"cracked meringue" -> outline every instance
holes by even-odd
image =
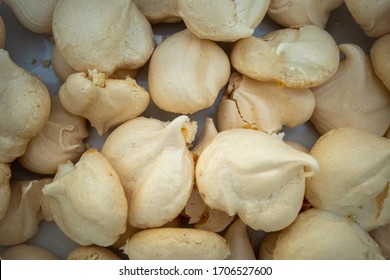
[[[123,188],[117,175],[105,157],[96,150],[87,150],[75,165],[69,161],[60,165],[52,183],[46,185],[42,190],[43,194],[47,199],[55,222],[62,232],[80,245],[89,245],[94,244],[102,246],[108,246],[113,244],[126,229],[127,209],[127,202]]]
[[[173,35],[162,42],[156,49],[152,56],[149,67],[148,78],[149,89],[152,100],[160,109],[170,112],[185,114],[190,114],[209,107],[213,105],[221,89],[228,81],[230,74],[230,63],[227,55],[214,41],[199,39],[186,29]]]
[[[53,17],[53,34],[55,42],[60,52],[70,66],[76,70],[84,73],[90,69],[96,69],[101,72],[111,75],[117,68],[132,69],[137,69],[144,65],[150,57],[154,48],[153,33],[150,24],[144,16],[138,9],[135,2],[131,0],[108,1],[104,0],[75,0],[71,1],[63,0],[59,0],[55,9]]]
[[[302,205],[305,188],[305,178],[312,176],[316,173],[319,167],[317,161],[311,156],[294,149],[275,137],[260,131],[245,129],[231,129],[219,133],[200,155],[196,167],[196,182],[200,193],[207,205],[211,208],[222,210],[231,215],[237,214],[243,222],[255,230],[276,231],[288,226],[296,218]]]
[[[345,58],[341,61],[338,69],[335,75],[326,82],[318,87],[312,88],[316,102],[314,111],[311,120],[317,130],[322,134],[333,129],[343,127],[351,127],[368,131],[383,136],[390,125],[390,93],[377,77],[372,68],[369,58],[359,46],[352,44],[341,44],[339,47],[341,52],[345,54]]]
[[[183,209],[191,193],[194,179],[194,162],[193,157],[187,146],[194,140],[197,129],[197,125],[186,116],[180,116],[169,122],[163,122],[156,119],[140,117],[131,120],[117,127],[109,136],[103,145],[102,152],[116,171],[124,187],[129,206],[128,221],[131,226],[142,228],[155,227],[161,226],[177,217]]]
[[[107,132],[111,128],[116,126],[138,116],[145,111],[149,104],[150,98],[149,94],[143,87],[139,86],[135,80],[129,77],[124,80],[107,78],[104,73],[99,73],[95,70],[89,70],[88,75],[84,73],[77,73],[70,75],[60,89],[59,94],[61,104],[65,109],[71,113],[88,119],[95,128],[100,136]]]
[[[314,109],[315,103],[314,96],[310,89],[295,89],[279,86],[274,83],[257,81],[238,73],[233,73],[230,79],[228,88],[221,102],[218,106],[217,115],[217,125],[219,131],[235,128],[251,128],[264,131],[270,134],[280,131],[285,124],[289,127],[294,127],[302,124],[309,120]]]
[[[313,146],[310,153],[319,163],[321,168],[317,174],[307,180],[305,197],[310,203],[314,207],[348,217],[356,222],[367,231],[377,228],[390,222],[390,140],[368,132],[351,128],[341,128],[326,132]]]
[[[59,164],[64,163],[68,160],[75,162],[78,160],[86,148],[83,141],[88,135],[87,124],[85,119],[70,113],[61,106],[58,96],[51,96],[51,112],[48,120],[42,130],[34,137],[30,141],[24,154],[18,158],[19,163],[25,168],[31,171],[42,174],[55,174]]]
[[[221,0],[217,1],[201,0],[194,1],[186,0],[177,0],[178,12],[189,30],[197,37],[203,39],[208,39],[216,41],[235,41],[241,38],[249,37],[253,34],[254,30],[260,23],[263,19],[266,13],[270,0]]]
[[[337,69],[339,62],[339,53],[336,42],[328,32],[314,25],[302,25],[273,31],[264,36],[258,38],[254,36],[236,41],[230,55],[232,66],[241,73],[253,79],[261,81],[271,81],[288,87],[297,88],[308,88],[320,85],[334,75]]]

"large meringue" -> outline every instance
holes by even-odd
[[[271,231],[277,231],[289,225],[296,217],[302,205],[305,188],[305,178],[312,176],[316,173],[319,167],[317,161],[309,155],[296,150],[277,138],[261,131],[246,129],[231,129],[219,133],[200,155],[196,167],[196,182],[201,195],[209,207],[224,211],[231,215],[237,214],[244,223],[256,230]]]
[[[320,165],[320,170],[315,176],[308,178],[305,197],[314,207],[333,212],[353,219],[366,230],[372,230],[390,222],[390,140],[386,138],[361,130],[350,128],[340,128],[327,132],[315,143],[310,152]]]
[[[144,16],[138,9],[134,0],[118,0],[114,1],[100,0],[59,0],[55,8],[53,18],[53,35],[58,49],[69,65],[76,70],[85,72],[90,69],[96,69],[101,72],[111,75],[117,68],[134,69],[139,68],[145,64],[150,57],[154,48],[153,33],[150,24]]]
[[[144,228],[161,226],[177,217],[184,208],[191,193],[194,179],[194,162],[193,157],[187,146],[194,140],[196,129],[196,123],[190,121],[187,116],[180,116],[170,122],[163,122],[153,118],[138,117],[119,126],[111,133],[103,145],[102,152],[107,158],[118,174],[125,189],[129,207],[128,221],[131,226]]]
[[[328,32],[314,25],[303,25],[277,30],[259,38],[255,37],[251,37],[239,40],[234,45],[230,56],[233,67],[241,73],[247,76],[260,81],[272,81],[288,87],[299,88],[308,88],[319,85],[329,79],[336,72],[339,62],[339,53],[336,42]]]
[[[60,229],[70,238],[81,245],[89,245],[94,244],[102,246],[108,246],[113,244],[126,229],[127,211],[127,202],[123,188],[117,175],[105,157],[96,150],[87,150],[75,165],[69,161],[60,165],[52,183],[46,185],[42,191],[44,195],[47,199],[55,222]]]
[[[161,109],[171,112],[185,114],[190,114],[209,107],[213,105],[221,89],[228,81],[230,74],[230,63],[228,57],[221,47],[214,42],[209,40],[201,40],[187,30],[184,30],[174,34],[159,45],[154,52],[150,62],[148,76],[148,83],[151,97],[154,103]]]

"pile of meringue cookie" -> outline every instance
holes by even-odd
[[[26,29],[53,37],[54,42],[51,65],[62,84],[58,93],[50,93],[42,80],[13,63],[6,48],[6,26],[0,21],[0,198],[0,246],[6,246],[1,259],[57,259],[54,253],[27,243],[37,233],[41,221],[53,222],[69,238],[80,245],[68,255],[69,259],[390,259],[390,1],[346,0],[233,0],[163,0],[62,0],[40,1],[3,0],[1,5],[8,5]],[[346,43],[339,45],[325,29],[330,13],[344,3],[367,37],[376,39],[367,55],[358,45]],[[299,126],[311,122],[321,136],[310,148],[284,139],[283,128]],[[183,20],[185,28],[156,43],[152,27],[156,24],[171,24]],[[13,180],[12,166],[16,163],[42,177],[36,180]],[[176,114],[172,120],[166,121],[142,115],[152,102],[162,111]],[[281,28],[256,38],[253,33],[267,15]],[[92,129],[105,139],[101,149],[89,148],[85,141]],[[200,123],[190,116],[214,106],[216,111]],[[147,89],[137,82],[136,74],[143,67],[147,67]],[[262,232],[265,236],[256,248],[248,232]]]

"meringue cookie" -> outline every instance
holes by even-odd
[[[47,178],[40,180],[26,181],[16,180],[11,182],[11,195],[7,211],[4,216],[0,221],[0,246],[6,246],[15,245],[26,241],[33,237],[38,231],[38,227],[42,217],[40,214],[40,202],[42,195],[42,189],[44,185],[51,182],[52,178]]]
[[[276,242],[273,254],[274,259],[316,260],[352,260],[363,259],[382,260],[384,259],[379,250],[378,245],[360,226],[344,217],[313,208],[300,214],[296,220],[288,227],[280,232],[279,236]]]
[[[11,195],[10,184],[11,173],[10,166],[7,164],[0,163],[0,220],[3,218],[8,208],[9,203]]]
[[[226,258],[229,254],[229,248],[225,239],[219,235],[215,233],[207,231],[187,228],[160,228],[158,229],[149,229],[141,231],[133,235],[121,249],[128,255],[130,260],[194,260],[198,259],[209,260],[221,260]]]
[[[171,23],[178,22],[182,20],[178,13],[178,9],[177,5],[176,0],[158,0],[160,1],[152,0],[134,0],[136,3],[139,9],[149,21],[153,24],[162,22],[167,23]]]
[[[44,83],[34,75],[27,72],[16,64],[11,60],[7,51],[0,49],[0,67],[3,71],[0,71],[0,132],[0,163],[9,163],[13,161],[24,153],[30,139],[36,135],[44,126],[49,117],[50,111],[50,95]]]
[[[390,1],[384,0],[375,1],[367,0],[344,0],[347,8],[356,22],[363,30],[366,35],[370,37],[379,37],[384,35],[390,32]]]
[[[320,85],[334,75],[337,69],[339,62],[339,52],[336,43],[330,34],[321,28],[314,25],[304,25],[274,31],[260,38],[252,37],[239,40],[234,45],[230,56],[233,67],[241,73],[251,78],[261,81],[273,81],[288,87],[297,88],[308,88]]]
[[[310,89],[295,89],[279,86],[274,83],[257,81],[238,73],[232,73],[228,88],[221,102],[218,106],[217,117],[217,125],[219,131],[235,128],[251,128],[261,130],[270,134],[280,131],[284,125],[291,127],[295,127],[304,123],[309,120],[314,110],[315,104],[314,96]]]
[[[306,188],[306,198],[314,207],[348,217],[354,220],[367,231],[377,228],[390,222],[390,140],[365,131],[351,128],[339,128],[326,133],[315,143],[310,152],[320,165],[320,170],[315,176],[308,178]]]
[[[390,124],[390,93],[375,75],[368,57],[359,46],[352,44],[341,44],[339,47],[341,52],[345,54],[345,58],[341,61],[338,69],[335,75],[325,83],[316,88],[312,88],[316,102],[315,109],[311,118],[311,121],[319,132],[322,134],[333,129],[343,127],[351,127],[368,131],[381,136],[384,135]]]
[[[209,107],[213,105],[221,89],[228,81],[230,74],[230,64],[227,54],[216,43],[209,40],[202,40],[194,36],[187,30],[183,30],[173,35],[162,42],[156,49],[150,61],[148,76],[148,81],[151,97],[154,103],[161,109],[170,112],[185,114],[190,114]]]
[[[270,18],[279,24],[285,27],[300,25],[313,24],[318,26],[322,28],[325,28],[329,18],[331,11],[335,9],[340,6],[343,2],[343,0],[327,0],[323,1],[313,0],[271,0],[267,13]]]
[[[389,91],[390,89],[390,33],[380,38],[375,41],[370,50],[370,56],[373,68],[376,74]]]
[[[70,75],[59,91],[59,95],[62,106],[68,111],[73,114],[84,117],[90,121],[92,126],[96,128],[100,136],[107,132],[109,129],[138,116],[145,111],[149,104],[150,98],[149,93],[142,87],[138,85],[136,81],[129,77],[124,80],[112,79],[108,79],[103,73],[99,73],[95,70],[90,70],[87,75],[84,73],[77,73]]]
[[[153,33],[150,24],[144,16],[138,9],[135,2],[131,0],[105,1],[107,0],[75,0],[71,1],[59,0],[54,11],[53,20],[53,34],[55,42],[62,55],[70,66],[79,72],[95,69],[109,75],[119,68],[132,69],[137,69],[144,65],[150,57],[154,48]]]
[[[245,129],[231,129],[219,133],[215,138],[204,150],[197,161],[196,170],[196,181],[200,194],[209,207],[224,211],[230,215],[237,214],[244,223],[256,230],[271,231],[277,231],[289,225],[296,217],[302,205],[305,188],[305,178],[312,176],[316,173],[319,167],[317,161],[311,156],[296,150],[275,137],[260,131]]]
[[[125,189],[129,207],[128,221],[131,226],[142,228],[159,227],[177,217],[183,209],[191,193],[194,179],[194,162],[193,157],[187,146],[194,140],[196,132],[196,123],[190,121],[187,116],[180,116],[170,122],[164,122],[154,119],[150,119],[143,117],[137,117],[117,127],[109,136],[103,145],[102,152],[107,158],[118,174]]]
[[[52,183],[46,185],[42,191],[48,200],[54,220],[58,227],[70,238],[81,245],[89,245],[94,244],[102,246],[108,246],[113,244],[126,229],[127,209],[127,202],[123,188],[117,175],[105,157],[96,150],[87,150],[75,165],[70,161],[60,165]]]
[[[178,0],[177,2],[179,15],[182,17],[187,27],[193,34],[202,39],[208,39],[216,41],[235,41],[241,38],[249,37],[253,34],[254,30],[260,23],[263,19],[266,13],[270,0],[234,0],[236,1],[225,0],[214,1],[202,0],[192,1],[188,0]]]
[[[31,171],[42,174],[55,174],[59,164],[64,163],[68,160],[75,162],[78,160],[86,148],[83,141],[88,135],[87,124],[85,119],[70,113],[61,106],[58,96],[51,96],[51,112],[48,120],[42,130],[34,137],[30,141],[24,154],[18,158],[19,163],[25,168]]]

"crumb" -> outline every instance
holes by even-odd
[[[51,60],[49,59],[45,60],[42,60],[41,63],[43,67],[48,68],[51,64]]]

